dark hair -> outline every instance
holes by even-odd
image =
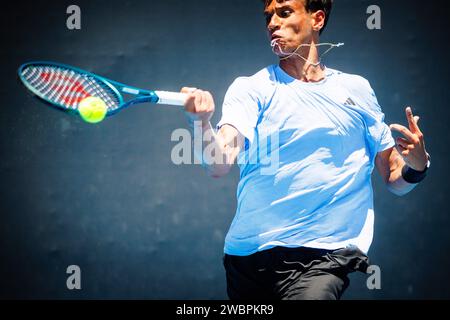
[[[307,12],[315,12],[320,10],[324,11],[325,15],[324,25],[323,26],[319,33],[320,35],[326,26],[331,12],[333,0],[300,0],[305,2],[305,8]],[[272,1],[278,1],[276,0],[262,0],[263,3],[266,8]]]

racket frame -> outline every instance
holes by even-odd
[[[40,65],[61,68],[73,71],[93,78],[101,82],[110,89],[116,96],[118,98],[119,104],[117,108],[113,110],[108,109],[106,116],[110,116],[132,105],[140,103],[157,103],[161,100],[155,91],[142,89],[124,84],[101,76],[79,68],[64,64],[50,61],[31,61],[21,65],[18,70],[18,74],[21,81],[34,95],[43,100],[52,106],[64,111],[77,114],[78,110],[64,106],[64,105],[50,100],[44,96],[37,90],[23,77],[22,72],[27,66]],[[137,96],[135,98],[125,102],[122,93]]]

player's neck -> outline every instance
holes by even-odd
[[[307,47],[299,48],[303,50],[298,50],[298,53],[302,55],[307,61],[295,55],[289,58],[284,60],[280,60],[279,64],[282,69],[288,74],[292,77],[301,81],[308,82],[317,82],[323,80],[325,76],[324,68],[320,64],[316,66],[310,63],[317,63],[319,60],[319,56],[317,47],[316,47],[313,42],[311,47]]]

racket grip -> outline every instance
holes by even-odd
[[[187,95],[183,93],[178,92],[160,91],[155,91],[155,92],[159,99],[156,104],[162,104],[178,106],[183,106],[185,101],[186,101]]]

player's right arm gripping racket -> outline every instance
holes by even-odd
[[[34,94],[50,104],[50,105],[67,112],[78,114],[78,106],[81,101],[88,97],[97,97],[103,100],[107,107],[107,112],[106,116],[110,116],[127,107],[134,104],[147,102],[161,104],[181,106],[185,103],[186,94],[176,92],[145,90],[123,84],[74,67],[53,62],[41,61],[24,63],[18,70],[19,76],[24,85]],[[128,94],[136,96],[132,99],[125,102],[123,94]]]

